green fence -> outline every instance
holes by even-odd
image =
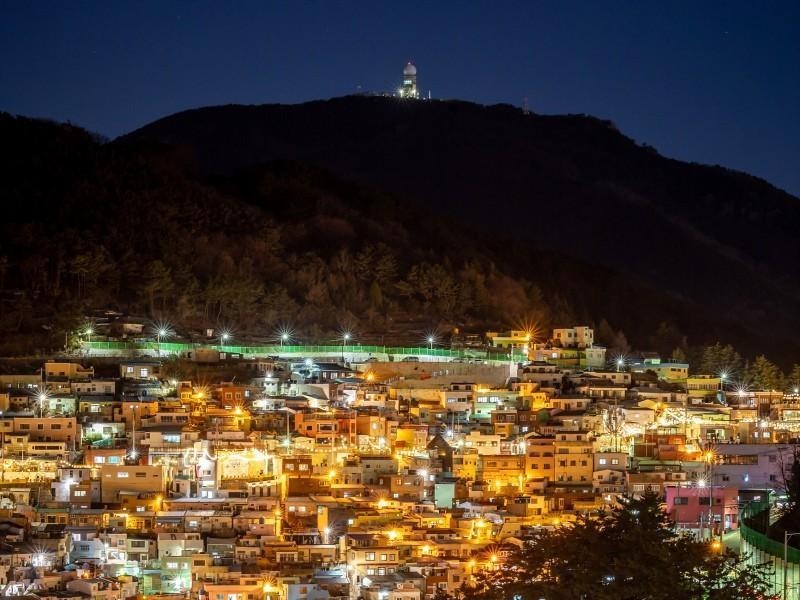
[[[784,553],[784,545],[783,540],[778,541],[770,538],[765,534],[770,524],[770,509],[767,503],[761,502],[757,503],[751,503],[744,507],[740,513],[739,529],[741,537],[752,546],[774,557],[783,559]],[[787,562],[800,564],[800,549],[789,546],[787,553]]]
[[[527,356],[520,352],[514,352],[512,356],[492,353],[484,351],[456,350],[422,347],[392,347],[372,345],[278,345],[254,346],[232,345],[210,345],[186,343],[144,341],[140,342],[120,342],[92,341],[82,343],[82,347],[93,353],[99,354],[103,352],[149,352],[165,354],[183,354],[194,351],[199,348],[209,348],[228,353],[258,356],[271,356],[333,354],[379,354],[453,359],[484,360],[495,362],[522,361],[527,360]]]

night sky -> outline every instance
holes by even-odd
[[[671,157],[729,166],[758,175],[793,193],[800,193],[800,1],[780,2],[599,2],[373,2],[364,2],[104,2],[4,2],[0,8],[0,111],[70,121],[112,138],[155,119],[186,108],[227,103],[291,103],[343,95],[359,90],[396,89],[405,60],[417,63],[421,89],[435,98],[459,98],[489,104],[502,102],[520,105],[526,95],[532,110],[543,113],[586,113],[613,120],[623,132]]]

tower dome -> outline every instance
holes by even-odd
[[[417,83],[417,70],[414,64],[409,61],[406,64],[403,70],[402,84],[399,90],[399,96],[403,98],[419,98]]]

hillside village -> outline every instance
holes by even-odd
[[[609,357],[588,326],[555,329],[547,342],[535,343],[529,331],[488,332],[483,340],[461,336],[450,350],[428,347],[388,349],[347,343],[326,347],[274,346],[268,350],[223,344],[205,346],[164,342],[84,341],[74,357],[45,361],[38,370],[0,373],[0,498],[0,594],[45,599],[199,598],[203,600],[431,600],[440,592],[455,593],[480,571],[500,568],[509,551],[539,529],[558,527],[613,506],[621,495],[659,494],[678,528],[709,543],[748,546],[747,536],[738,536],[743,508],[780,504],[800,430],[799,390],[737,388],[728,373],[694,373],[689,364],[647,353]],[[176,376],[175,361],[205,365],[218,378],[193,382]],[[222,374],[233,366],[249,377],[225,380]]]

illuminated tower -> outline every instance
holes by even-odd
[[[419,94],[417,84],[417,70],[413,63],[409,61],[405,66],[403,70],[403,75],[402,84],[399,92],[401,98],[410,98],[419,99]]]

